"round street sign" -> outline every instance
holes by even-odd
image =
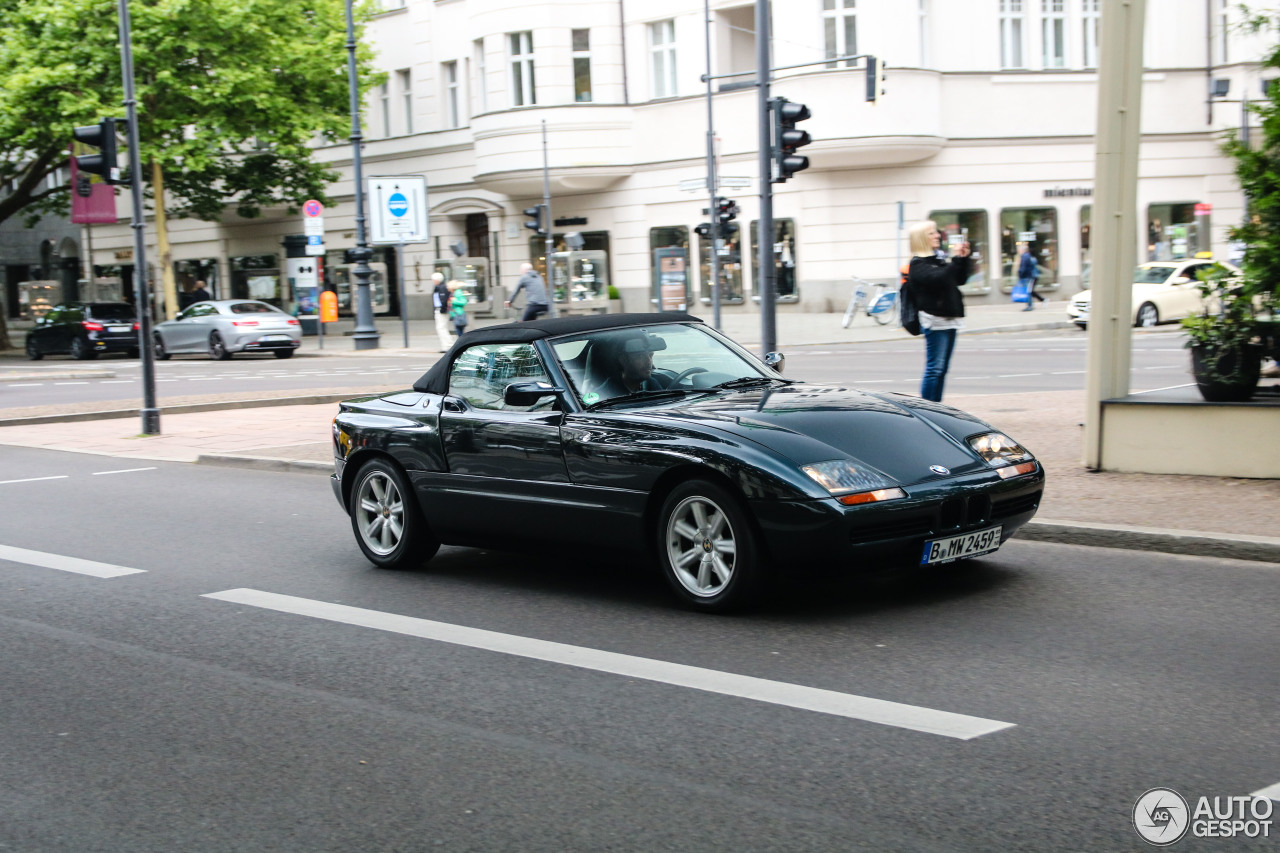
[[[392,194],[388,199],[387,204],[389,212],[394,216],[401,217],[405,215],[409,209],[409,202],[405,195],[397,191]]]
[[[323,205],[317,200],[312,199],[305,202],[303,206],[303,212],[306,217],[320,217],[323,213]]]

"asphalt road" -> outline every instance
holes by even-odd
[[[325,482],[314,477],[7,448],[0,490],[0,656],[0,849],[28,851],[182,851],[653,850],[814,851],[1143,850],[1129,820],[1134,801],[1151,787],[1170,786],[1188,797],[1244,795],[1280,782],[1276,758],[1280,569],[1273,565],[1018,542],[972,565],[872,582],[791,586],[753,613],[719,618],[676,610],[655,578],[618,554],[576,551],[536,556],[446,548],[421,572],[385,572],[365,563]],[[969,740],[931,732],[901,712],[891,725],[788,705],[807,688],[895,703],[931,720],[941,711],[1002,724]],[[718,691],[724,672],[750,678],[784,698],[767,702]],[[1183,840],[1178,850],[1274,850],[1272,840]],[[623,675],[601,670],[588,649],[626,656]],[[65,556],[141,571],[107,578]]]
[[[434,362],[434,356],[390,353],[384,356],[299,357],[284,361],[268,357],[238,357],[230,362],[217,362],[195,355],[156,363],[157,394],[162,406],[166,397],[258,391],[264,394],[305,393],[327,388],[396,385],[409,386]],[[1084,388],[1088,335],[1073,329],[1027,333],[960,336],[947,382],[948,394],[1003,393]],[[870,389],[918,393],[923,361],[923,342],[905,337],[902,341],[787,348],[787,375],[816,382],[850,382]],[[117,375],[107,379],[29,379],[0,384],[0,409],[92,401],[130,403],[142,397],[140,361],[108,356],[87,364],[53,356],[37,364],[21,362],[34,371],[56,373],[86,367],[110,370]],[[1192,382],[1182,332],[1173,329],[1133,334],[1132,390],[1153,389]]]

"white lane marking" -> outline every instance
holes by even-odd
[[[149,467],[113,470],[109,471],[92,472],[93,477],[94,476],[116,474],[136,472],[156,470],[156,466]]]
[[[1021,373],[1019,374],[1006,374],[998,375],[997,378],[1016,378],[1038,376],[1043,375],[1039,373]]]
[[[1280,802],[1280,782],[1259,790],[1250,795],[1251,797],[1268,799]]]
[[[1009,728],[1014,724],[849,694],[548,641],[245,588],[202,595],[203,597],[517,656],[834,715],[966,740]]]
[[[56,385],[81,385],[90,384],[86,381],[61,381],[53,383]]]
[[[190,377],[185,381],[220,381],[220,377]]]
[[[137,380],[129,379],[124,380],[103,380],[98,384],[133,384]]]
[[[7,385],[7,387],[13,388],[30,387],[39,387],[43,385],[43,383],[16,383]]]
[[[68,478],[70,475],[57,475],[55,476],[51,476],[19,479],[0,481],[0,484],[5,484],[31,482],[50,480],[63,479]]]
[[[952,378],[957,379],[980,380],[988,380],[992,378],[991,376],[957,376],[948,378]]]
[[[2,545],[0,545],[0,559],[106,579],[144,572],[146,571],[71,557]]]
[[[1075,370],[1071,371],[1056,371],[1051,373],[1051,375],[1066,375],[1083,374],[1086,372],[1083,370]]]
[[[157,379],[154,381],[159,382],[175,382],[180,380],[174,379]]]

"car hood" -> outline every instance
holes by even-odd
[[[950,407],[903,395],[873,394],[849,387],[800,383],[768,389],[746,389],[705,398],[691,398],[654,408],[646,408],[644,413],[687,422],[696,421],[722,429],[781,453],[798,465],[851,457],[880,470],[896,482],[905,485],[991,469],[963,442],[968,436],[992,430],[987,423]],[[930,466],[942,466],[948,473],[934,472]]]

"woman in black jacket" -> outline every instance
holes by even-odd
[[[959,287],[967,281],[971,267],[970,246],[966,241],[958,247],[955,256],[948,259],[940,249],[942,236],[933,221],[924,221],[913,226],[910,232],[910,245],[913,255],[909,266],[907,286],[918,308],[920,324],[926,343],[926,362],[921,387],[921,398],[937,402],[941,401],[946,377],[958,329],[963,328],[964,304]]]

